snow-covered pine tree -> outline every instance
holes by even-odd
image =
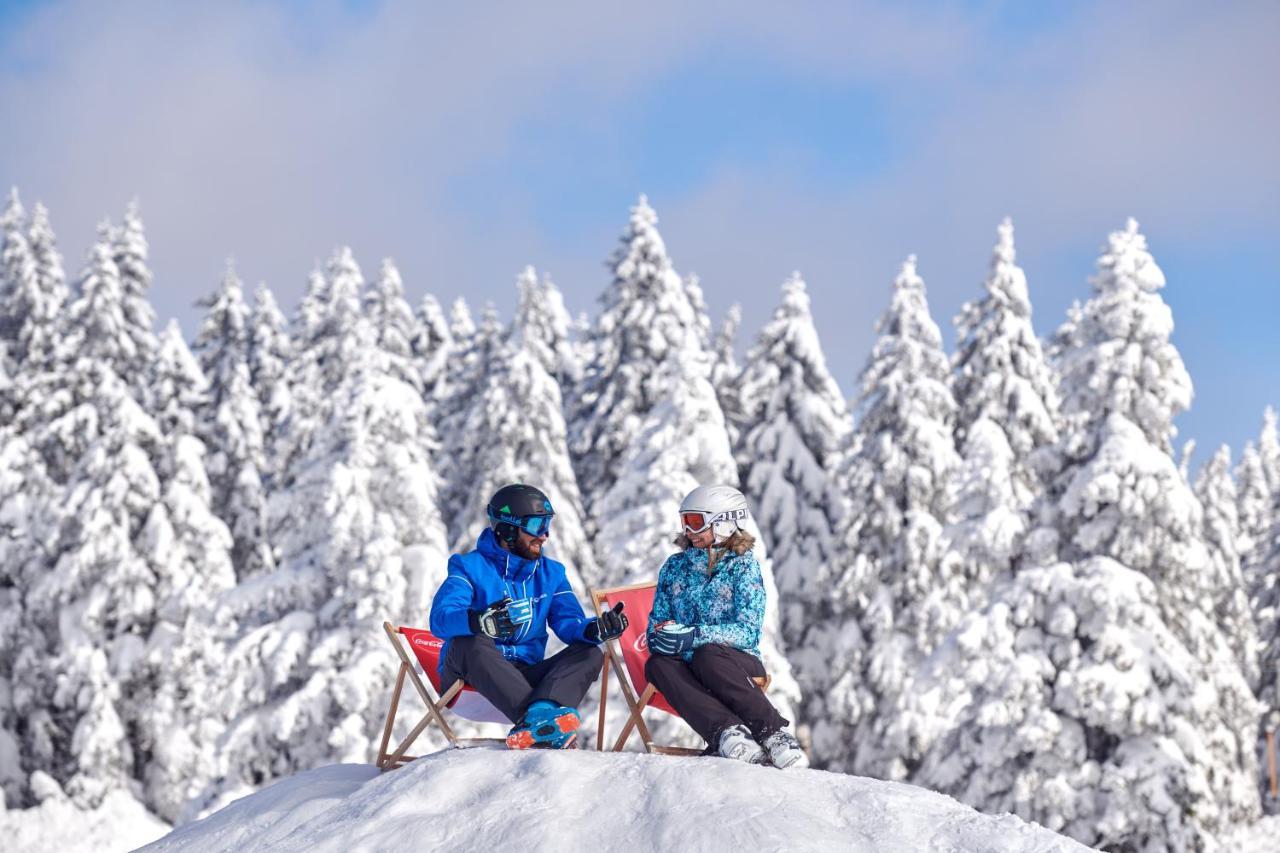
[[[162,332],[148,384],[163,436],[156,468],[161,484],[161,501],[153,507],[136,544],[155,576],[155,617],[143,656],[122,676],[121,714],[135,740],[136,775],[140,776],[148,806],[169,821],[185,816],[187,803],[206,789],[217,776],[217,738],[225,721],[207,694],[225,660],[226,627],[215,624],[214,602],[235,584],[231,532],[211,509],[212,490],[206,471],[206,446],[197,435],[204,427],[199,414],[210,409],[208,382],[174,321]],[[248,376],[241,362],[239,373]]]
[[[1204,537],[1202,510],[1172,458],[1173,417],[1191,403],[1191,382],[1171,341],[1172,316],[1158,292],[1165,282],[1133,220],[1111,235],[1092,281],[1094,295],[1082,308],[1060,355],[1064,425],[1056,451],[1062,466],[1046,503],[1064,562],[1018,572],[987,610],[964,627],[916,692],[921,707],[960,708],[954,727],[936,742],[914,781],[957,795],[979,809],[1009,809],[1063,831],[1090,845],[1121,849],[1203,849],[1229,827],[1257,816],[1253,747],[1258,716],[1246,680],[1216,620],[1224,590],[1217,590]]]
[[[1251,592],[1257,581],[1257,570],[1263,564],[1262,553],[1274,520],[1269,484],[1261,458],[1253,442],[1247,442],[1235,471],[1238,505],[1239,551],[1246,583]]]
[[[1237,472],[1241,534],[1240,547],[1245,584],[1258,637],[1259,671],[1256,694],[1262,705],[1263,714],[1259,736],[1259,758],[1263,776],[1267,777],[1266,763],[1267,757],[1263,755],[1266,733],[1275,730],[1275,721],[1280,713],[1280,473],[1275,470],[1277,451],[1276,412],[1271,406],[1265,408],[1263,426],[1256,445],[1248,444]],[[1270,780],[1264,777],[1259,784],[1264,792],[1263,807],[1268,814],[1280,814],[1280,802],[1269,796]]]
[[[55,357],[62,341],[61,314],[66,298],[65,282],[45,208],[37,204],[29,228],[15,190],[0,221],[3,231],[0,246],[0,374],[0,793],[11,807],[29,804],[28,774],[38,767],[35,746],[40,718],[28,718],[30,687],[23,680],[38,676],[28,660],[20,671],[17,659],[33,646],[40,648],[40,628],[31,621],[40,612],[25,602],[30,586],[47,571],[46,546],[58,534],[54,512],[61,504],[61,490],[48,476],[41,450],[48,420],[70,407],[66,372]]]
[[[34,404],[39,396],[38,430],[27,428],[27,435],[37,442],[51,477],[60,485],[67,482],[71,470],[88,447],[90,436],[79,432],[76,419],[68,416],[75,407],[94,397],[94,391],[85,387],[87,363],[100,364],[122,382],[121,371],[135,364],[137,345],[124,311],[124,292],[118,269],[111,255],[111,228],[107,222],[99,226],[99,239],[90,250],[85,269],[77,282],[76,295],[65,310],[65,335],[58,345],[55,363],[40,377],[44,384],[28,397]],[[145,383],[145,374],[134,381]]]
[[[712,331],[710,317],[701,286],[699,276],[695,273],[691,273],[683,279],[684,289],[694,313],[695,328],[698,335],[701,347],[705,351],[710,351],[712,346]]]
[[[1264,410],[1263,423],[1259,436],[1257,446],[1260,460],[1268,482],[1273,494],[1280,490],[1280,431],[1277,412],[1273,407],[1267,406]]]
[[[171,320],[157,339],[154,361],[149,366],[145,381],[154,407],[153,414],[161,434],[167,442],[179,435],[199,435],[201,428],[201,413],[210,406],[210,387],[200,364],[186,343],[176,320]],[[167,481],[173,473],[173,455],[168,443],[159,448],[154,460],[154,468],[163,480]]]
[[[47,478],[40,456],[13,423],[0,424],[0,795],[11,809],[28,804],[28,776],[33,764],[29,732],[31,723],[21,710],[25,685],[15,679],[15,667],[19,654],[31,644],[35,631],[28,618],[25,593],[44,567],[41,544],[52,528],[45,512],[53,503],[54,486]]]
[[[0,218],[0,422],[9,423],[13,420],[17,409],[14,386],[24,357],[24,347],[19,343],[20,332],[31,309],[27,295],[38,292],[35,261],[31,254],[26,235],[26,217],[16,189],[11,190],[9,199]]]
[[[350,372],[350,362],[358,348],[355,330],[361,319],[364,278],[349,247],[339,247],[322,270],[312,271],[305,295],[294,319],[294,350],[285,379],[291,395],[289,416],[277,441],[273,472],[273,490],[290,488],[297,474],[300,461],[307,456],[316,432],[329,417],[333,404],[332,396],[341,382]]]
[[[598,507],[622,474],[621,461],[638,438],[642,424],[649,412],[671,392],[656,376],[670,352],[700,354],[703,349],[703,318],[690,298],[690,290],[674,270],[657,227],[658,218],[645,197],[641,196],[611,260],[612,282],[602,295],[602,310],[588,336],[591,358],[584,368],[569,425],[571,454],[587,507]],[[604,567],[604,571],[620,578],[631,570],[622,564],[615,569]]]
[[[6,206],[0,217],[0,345],[16,367],[25,361],[25,346],[21,341],[21,331],[40,300],[36,262],[28,243],[26,215],[16,188],[11,190]]]
[[[430,401],[439,400],[446,393],[442,381],[446,372],[452,340],[449,324],[436,297],[429,293],[424,296],[417,313],[418,336],[413,342],[413,352],[419,363],[424,393]]]
[[[262,471],[265,484],[269,487],[275,476],[278,455],[277,448],[292,408],[292,395],[288,380],[288,367],[293,357],[293,346],[288,334],[286,322],[270,289],[263,283],[256,289],[254,305],[247,334],[247,359],[250,385],[258,399],[266,463]]]
[[[932,744],[912,782],[953,796],[987,813],[1011,812],[1095,847],[1112,850],[1215,850],[1215,836],[1205,824],[1226,826],[1213,805],[1216,765],[1205,758],[1218,748],[1214,731],[1203,728],[1197,688],[1197,663],[1166,625],[1156,603],[1160,593],[1150,579],[1105,557],[1021,569],[1010,582],[997,586],[986,609],[972,613],[927,662],[917,681],[916,705],[941,707],[951,720]],[[1237,792],[1257,800],[1256,789]]]
[[[1208,553],[1203,541],[1203,509],[1178,472],[1172,456],[1173,417],[1190,406],[1193,385],[1171,340],[1173,317],[1158,292],[1166,283],[1133,219],[1124,230],[1112,234],[1093,283],[1094,296],[1084,307],[1076,346],[1064,353],[1062,361],[1063,410],[1068,420],[1059,448],[1064,463],[1055,483],[1060,554],[1071,561],[1101,554],[1149,575],[1162,591],[1166,613],[1176,634],[1191,637],[1178,627],[1190,610],[1213,614],[1218,597],[1228,593],[1216,587],[1207,568]],[[1139,487],[1139,475],[1151,476],[1161,487],[1152,493],[1129,491]]]
[[[14,377],[17,372],[9,352],[9,343],[0,340],[0,418],[5,422],[12,421],[16,407],[13,398]]]
[[[742,317],[741,306],[735,302],[728,310],[715,337],[711,351],[712,355],[711,382],[716,389],[732,447],[737,455],[741,448],[745,417],[743,410],[742,391],[740,384],[743,370],[737,361],[735,349]],[[738,458],[741,479],[745,482],[744,460]]]
[[[56,238],[50,222],[47,208],[37,201],[32,210],[28,235],[28,243],[36,264],[43,304],[50,307],[48,312],[38,312],[38,316],[46,318],[64,305],[69,297],[61,255],[57,249]],[[36,337],[33,337],[29,349],[37,349]]]
[[[120,684],[140,661],[155,618],[156,574],[136,545],[145,523],[160,498],[160,483],[151,461],[162,440],[154,420],[142,410],[108,360],[85,357],[77,360],[76,405],[50,425],[65,453],[66,487],[56,505],[40,508],[55,518],[58,530],[26,593],[26,617],[32,632],[14,664],[14,705],[25,720],[24,767],[49,773],[83,807],[95,806],[110,790],[124,788],[134,771],[134,742],[127,736],[120,706]],[[114,264],[99,243],[72,312],[90,328],[104,328],[85,308],[104,307],[104,300],[94,291],[103,272],[114,278]],[[83,341],[79,351],[111,351],[112,345]]]
[[[539,281],[533,266],[527,266],[517,278],[518,303],[513,323],[524,339],[524,345],[537,355],[547,373],[564,389],[573,388],[581,378],[582,366],[578,359],[578,352],[571,338],[572,321],[560,292],[547,274]]]
[[[250,333],[250,310],[244,299],[242,282],[236,273],[233,265],[229,261],[218,290],[198,302],[205,311],[193,348],[198,357],[201,369],[208,384],[209,405],[215,408],[220,406],[239,364],[247,364],[249,359]]]
[[[1277,414],[1269,405],[1264,411],[1263,423],[1257,441],[1247,443],[1236,471],[1240,537],[1239,552],[1247,586],[1251,591],[1262,580],[1259,576],[1271,554],[1270,535],[1280,519],[1280,438],[1277,433]]]
[[[120,227],[112,230],[112,256],[119,272],[123,296],[122,308],[125,320],[125,332],[132,343],[130,361],[117,366],[119,374],[131,384],[136,398],[145,406],[149,406],[145,378],[155,357],[158,344],[155,332],[155,313],[147,296],[152,282],[152,274],[148,266],[149,249],[136,199],[128,205]]]
[[[955,434],[964,465],[958,475],[955,511],[957,522],[948,531],[953,548],[962,554],[975,589],[984,586],[995,573],[1011,571],[1021,551],[1033,501],[1043,492],[1042,474],[1033,467],[1057,441],[1057,394],[1053,376],[1031,323],[1032,312],[1025,273],[1016,263],[1013,225],[1007,217],[1000,225],[982,298],[966,304],[955,319],[958,342],[953,361],[952,387],[957,406]]]
[[[1231,454],[1229,446],[1223,444],[1212,458],[1202,466],[1196,478],[1194,492],[1203,508],[1204,538],[1209,552],[1211,577],[1209,583],[1220,592],[1217,598],[1216,621],[1235,654],[1240,667],[1251,687],[1256,688],[1258,681],[1258,637],[1251,613],[1238,550],[1239,532],[1236,488],[1231,476]]]
[[[476,391],[474,401],[458,429],[479,441],[451,444],[460,455],[451,461],[455,515],[460,526],[451,546],[458,552],[471,551],[481,530],[488,526],[484,510],[490,496],[504,485],[517,482],[533,484],[550,496],[556,514],[547,554],[567,564],[571,583],[580,594],[586,593],[583,578],[594,579],[596,562],[584,534],[584,511],[569,458],[560,387],[550,370],[557,366],[552,340],[543,336],[557,324],[555,304],[523,291],[539,286],[529,269],[518,278],[521,300],[509,338],[498,337],[487,357],[487,381]]]
[[[939,330],[929,312],[923,279],[917,274],[915,256],[908,257],[895,281],[892,302],[877,324],[878,339],[861,376],[853,445],[842,472],[851,510],[845,523],[845,555],[825,597],[812,612],[807,654],[827,657],[831,666],[814,676],[817,687],[811,692],[813,753],[822,766],[893,779],[904,778],[923,750],[916,720],[901,712],[917,666],[962,616],[969,591],[960,562],[947,553],[943,535],[950,501],[949,482],[959,463],[951,433],[956,406],[949,387],[949,365]]]
[[[272,498],[273,516],[287,516],[289,523],[281,526],[282,561],[277,570],[244,583],[232,594],[232,609],[247,623],[232,650],[225,693],[248,700],[250,710],[239,713],[225,741],[226,764],[223,796],[272,778],[324,763],[367,760],[370,733],[378,727],[395,673],[394,657],[388,655],[379,629],[383,619],[420,621],[427,596],[443,576],[447,553],[436,493],[437,483],[421,433],[427,423],[427,409],[418,391],[387,371],[366,320],[357,314],[351,323],[330,318],[325,327],[347,336],[345,342],[324,342],[348,375],[337,376],[330,411],[298,464],[290,491]],[[333,311],[352,311],[350,278],[345,284],[335,280]]]
[[[393,260],[389,258],[382,260],[377,280],[364,294],[364,313],[374,331],[376,350],[386,362],[383,369],[422,394],[423,388],[422,375],[414,359],[413,342],[423,337],[417,319],[405,298],[402,278]]]
[[[840,570],[843,497],[834,479],[841,453],[848,443],[852,424],[843,396],[828,369],[814,323],[804,281],[797,272],[782,285],[782,302],[757,337],[738,385],[743,407],[743,432],[737,457],[746,493],[764,537],[768,540],[779,597],[779,610],[784,642],[808,701],[812,701],[811,683],[817,684],[830,662],[806,640],[812,612],[826,596],[832,577]],[[802,710],[802,721],[813,716]]]
[[[453,405],[466,398],[467,388],[477,382],[477,375],[483,372],[484,366],[480,358],[482,341],[478,335],[478,331],[468,304],[464,297],[458,297],[451,305],[446,337],[448,342],[442,361],[443,368],[436,381],[435,394],[439,422],[457,415]],[[441,427],[440,431],[443,436],[447,431]]]
[[[8,407],[6,418],[16,418],[24,423],[24,429],[31,425],[32,413],[20,413],[18,409],[45,404],[42,398],[54,390],[44,384],[45,374],[56,369],[53,363],[60,338],[61,314],[67,302],[68,294],[61,262],[45,208],[37,203],[28,225],[17,191],[13,190],[0,221],[0,349],[7,357],[4,381],[6,388],[0,395],[8,403],[0,402],[0,408]]]
[[[1280,521],[1267,538],[1270,547],[1266,557],[1258,561],[1253,577],[1254,583],[1250,590],[1250,601],[1257,629],[1259,657],[1259,675],[1257,695],[1262,706],[1258,744],[1261,776],[1268,759],[1263,755],[1266,733],[1276,731],[1280,713]],[[1263,807],[1268,814],[1280,814],[1280,801],[1270,795],[1270,778],[1260,778],[1259,787],[1266,792],[1263,798]]]
[[[201,367],[208,382],[208,396],[199,409],[200,424],[198,433],[206,445],[211,509],[231,531],[233,542],[231,557],[237,578],[246,578],[270,569],[274,564],[273,552],[266,538],[266,495],[262,475],[268,466],[259,399],[251,385],[249,363],[251,332],[249,307],[244,300],[241,281],[229,266],[218,291],[202,302],[207,310],[195,343]]]
[[[495,305],[486,303],[479,328],[472,326],[466,303],[460,299],[454,303],[454,321],[452,331],[454,348],[447,377],[448,395],[436,408],[436,419],[441,437],[441,451],[438,457],[440,473],[444,482],[441,499],[449,542],[455,551],[470,551],[475,543],[474,523],[484,517],[485,500],[476,505],[472,495],[473,479],[481,474],[469,463],[484,456],[486,445],[495,440],[495,435],[471,431],[468,427],[477,408],[486,406],[485,395],[491,383],[503,381],[503,377],[496,372],[499,352],[506,345],[508,334],[500,322]]]
[[[13,394],[19,409],[23,410],[19,419],[21,430],[40,432],[39,426],[61,413],[65,404],[63,374],[67,371],[66,324],[65,310],[70,296],[62,263],[46,208],[37,202],[33,208],[27,238],[28,247],[35,264],[35,289],[21,296],[27,303],[23,324],[17,331],[18,350],[22,354],[21,369],[14,378]]]
[[[0,218],[0,340],[10,343],[10,354],[19,366],[35,354],[48,350],[49,340],[41,335],[67,299],[65,277],[46,209],[37,202],[29,222],[16,188],[13,188]]]

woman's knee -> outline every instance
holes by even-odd
[[[645,678],[650,682],[659,684],[671,670],[671,666],[684,666],[683,662],[677,659],[665,656],[651,655],[645,664]]]
[[[693,653],[691,665],[696,672],[703,671],[728,659],[728,648],[719,644],[710,643],[697,648]]]

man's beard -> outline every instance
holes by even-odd
[[[541,557],[542,543],[537,540],[533,540],[527,543],[519,540],[513,543],[512,549],[519,557],[532,560]]]

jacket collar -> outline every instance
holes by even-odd
[[[526,559],[504,549],[499,544],[493,531],[487,527],[477,539],[477,549],[495,569],[499,574],[513,580],[526,580],[533,574],[539,561]]]

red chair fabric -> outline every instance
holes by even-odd
[[[647,586],[643,588],[611,592],[602,598],[602,609],[612,609],[619,602],[623,603],[629,623],[627,628],[617,642],[622,653],[624,664],[637,695],[641,696],[649,683],[645,675],[645,665],[650,656],[647,644],[647,625],[654,601],[656,586]],[[648,707],[654,707],[674,715],[679,715],[656,688]]]
[[[439,669],[440,658],[443,651],[444,641],[425,629],[402,626],[398,630],[407,639],[409,646],[437,694],[442,694],[447,687],[442,687]],[[464,718],[477,722],[512,723],[507,717],[472,687],[466,683],[446,707]]]

